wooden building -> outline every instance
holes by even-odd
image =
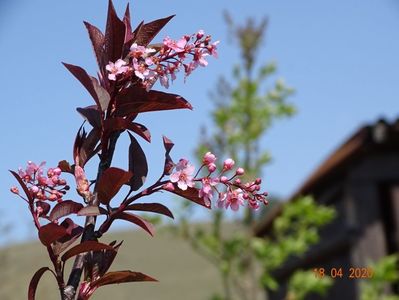
[[[311,248],[303,257],[291,259],[275,272],[275,277],[281,284],[280,289],[272,294],[270,300],[279,300],[284,299],[287,280],[296,269],[305,269],[324,268],[328,272],[333,268],[341,268],[347,273],[351,267],[367,267],[368,262],[377,260],[387,255],[399,252],[399,120],[391,124],[381,120],[374,124],[362,127],[321,164],[311,176],[302,185],[289,201],[293,201],[298,195],[313,195],[318,203],[335,207],[338,215],[333,222],[322,229],[320,243]],[[335,279],[333,286],[325,299],[355,300],[359,298],[359,279],[350,279],[345,276],[341,279]],[[267,215],[256,227],[255,231],[258,236],[265,236],[270,229],[274,219],[283,210],[279,205]],[[395,293],[399,293],[399,286],[391,286]],[[307,299],[321,299],[317,296],[311,296]]]

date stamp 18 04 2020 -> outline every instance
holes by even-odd
[[[313,271],[316,278],[322,278],[326,276],[329,276],[334,279],[369,279],[373,277],[374,273],[373,269],[369,267],[355,267],[345,268],[341,267],[325,268],[319,267],[321,268],[314,268]]]

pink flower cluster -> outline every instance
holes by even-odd
[[[235,164],[234,160],[230,158],[225,160],[221,171],[217,176],[212,176],[216,170],[216,156],[208,151],[203,158],[203,163],[196,175],[193,175],[195,168],[186,159],[182,159],[176,164],[174,172],[170,176],[170,182],[164,185],[165,190],[173,191],[176,183],[178,188],[184,191],[189,187],[198,189],[198,196],[203,199],[207,206],[211,206],[211,202],[216,192],[217,195],[217,207],[226,209],[230,208],[235,211],[246,203],[251,208],[256,210],[260,207],[260,203],[267,204],[268,202],[266,198],[267,192],[260,192],[261,179],[257,178],[255,181],[243,183],[239,177],[245,174],[244,169],[240,167],[235,170],[234,175],[230,176],[226,176],[228,172],[232,171]],[[197,176],[202,168],[207,168],[208,172],[207,176],[198,178]],[[195,187],[196,182],[200,187]],[[222,185],[222,191],[220,187]]]
[[[19,168],[18,171],[19,176],[26,185],[32,198],[43,201],[47,200],[52,201],[56,201],[61,202],[63,196],[69,188],[69,187],[64,179],[60,178],[61,170],[59,167],[53,168],[49,168],[46,173],[44,169],[45,161],[38,165],[30,161],[29,160],[26,169]],[[12,187],[10,191],[18,195],[19,191],[17,187]]]
[[[198,66],[207,66],[206,57],[210,55],[217,58],[217,46],[219,41],[211,43],[211,36],[205,34],[203,30],[199,30],[196,34],[183,36],[182,38],[176,41],[169,38],[165,37],[162,44],[152,48],[147,48],[135,43],[131,46],[129,55],[124,60],[120,59],[114,63],[112,61],[105,67],[108,72],[108,79],[114,81],[135,80],[140,79],[143,86],[149,91],[155,82],[159,79],[162,86],[168,89],[170,78],[172,81],[176,79],[176,72],[183,68],[185,73],[185,78],[191,74]],[[136,78],[130,76],[134,74]],[[187,62],[188,58],[192,59]]]

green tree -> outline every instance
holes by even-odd
[[[399,300],[399,295],[388,295],[387,285],[392,284],[399,284],[399,258],[398,253],[394,255],[386,256],[370,266],[370,270],[373,270],[373,276],[369,279],[365,280],[361,285],[361,293],[360,300]]]
[[[245,169],[244,180],[259,175],[270,160],[269,152],[261,147],[261,140],[277,119],[293,116],[295,109],[287,100],[294,90],[286,85],[282,79],[274,79],[277,69],[275,63],[258,64],[259,54],[267,25],[266,18],[258,23],[251,18],[242,26],[235,24],[227,13],[225,17],[232,37],[241,50],[240,61],[233,69],[232,79],[220,78],[215,91],[211,95],[215,107],[212,114],[214,130],[210,133],[203,129],[201,139],[202,143],[196,151],[200,161],[205,152],[210,151],[219,157],[229,156]],[[274,290],[277,285],[270,273],[279,266],[291,255],[299,255],[306,251],[309,245],[318,241],[317,228],[332,219],[334,212],[329,208],[317,206],[311,198],[305,197],[286,205],[283,214],[276,220],[273,230],[274,239],[261,239],[253,237],[252,231],[257,217],[251,208],[246,208],[232,234],[226,235],[222,230],[222,224],[225,219],[225,212],[221,210],[214,211],[210,230],[188,226],[190,211],[185,208],[186,214],[181,217],[181,234],[193,247],[198,252],[208,259],[218,269],[223,285],[223,295],[214,295],[213,300],[247,299],[251,300],[260,298],[266,287]]]

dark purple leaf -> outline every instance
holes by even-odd
[[[113,247],[109,245],[101,243],[94,241],[86,241],[73,247],[66,252],[65,252],[61,258],[61,260],[65,262],[68,259],[81,253],[92,251],[106,250],[115,251]]]
[[[108,205],[110,201],[118,192],[123,185],[128,182],[132,176],[132,172],[127,172],[118,168],[112,167],[105,170],[99,180],[97,187],[97,192],[98,200],[103,204]]]
[[[60,218],[66,216],[70,214],[77,213],[83,208],[83,204],[75,202],[71,200],[65,200],[61,202],[56,204],[52,210],[49,216],[49,220],[52,221],[58,220]]]
[[[124,43],[128,42],[129,41],[133,38],[133,35],[131,25],[130,11],[129,7],[129,3],[128,3],[126,8],[123,20],[123,22],[125,25],[125,34]]]
[[[160,31],[174,16],[175,15],[171,15],[171,16],[161,19],[156,20],[149,23],[147,23],[140,27],[135,37],[135,41],[138,45],[147,46]]]
[[[63,63],[66,68],[76,77],[87,90],[92,97],[95,101],[98,107],[101,108],[100,102],[91,78],[83,68],[71,64]]]
[[[95,77],[91,77],[92,82],[100,104],[102,111],[106,111],[108,107],[110,100],[110,96],[106,89],[101,86],[98,81]]]
[[[190,103],[179,95],[161,92],[152,90],[148,92],[144,89],[139,87],[134,86],[125,90],[116,96],[116,116],[126,116],[133,113],[140,113],[145,112],[166,110],[181,109],[193,109]]]
[[[65,160],[63,160],[58,163],[58,167],[60,168],[62,172],[73,174],[74,174],[74,172],[73,167]]]
[[[165,206],[159,203],[136,203],[128,205],[125,209],[125,210],[144,211],[156,213],[164,215],[169,217],[173,219],[174,217],[171,211]]]
[[[151,142],[151,135],[149,130],[143,125],[142,124],[133,122],[134,123],[130,123],[127,128],[143,138],[144,139],[149,142]]]
[[[116,218],[116,219],[120,219],[128,221],[135,224],[139,226],[149,233],[152,237],[153,236],[155,231],[154,230],[153,225],[144,219],[134,214],[123,212],[121,214],[120,212]]]
[[[92,25],[87,22],[84,22],[85,25],[88,31],[90,39],[92,43],[93,48],[99,68],[103,74],[105,67],[105,65],[109,63],[108,62],[104,60],[104,36],[102,32],[96,27]]]
[[[104,123],[104,128],[105,136],[107,136],[113,132],[113,131],[126,130],[126,129],[130,130],[134,132],[149,142],[151,141],[151,136],[149,131],[144,125],[137,123],[133,122],[133,124],[130,119],[131,118],[114,117],[116,118],[110,118],[105,120]]]
[[[128,185],[129,184],[132,190],[136,191],[144,184],[146,177],[148,173],[148,167],[146,157],[144,152],[134,136],[129,133],[129,135],[131,142],[129,148],[129,170],[133,175],[129,181]]]
[[[49,223],[39,228],[39,233],[38,231],[39,238],[43,245],[48,246],[49,246],[54,242],[62,237],[67,234],[67,230],[64,227],[54,223]]]
[[[174,145],[172,141],[165,136],[163,136],[163,142],[165,150],[164,173],[163,171],[164,176],[165,175],[170,175],[172,172],[174,167],[174,163],[172,159],[169,154]]]
[[[87,206],[78,211],[77,214],[79,216],[90,216],[105,215],[109,212],[103,208],[98,206],[94,206],[90,205],[92,206]]]
[[[100,139],[100,129],[94,127],[87,136],[85,130],[82,126],[79,130],[75,139],[74,148],[74,158],[76,164],[82,167],[98,152],[99,148],[100,147],[96,147]]]
[[[16,179],[24,191],[25,194],[27,198],[30,203],[33,203],[34,200],[29,191],[27,187],[23,181],[22,180],[18,173],[14,172],[16,171],[9,170],[11,173]]]
[[[71,245],[80,237],[83,232],[83,228],[82,227],[75,224],[72,226],[72,230],[68,230],[72,233],[65,235],[61,238],[54,242],[51,246],[55,255],[58,255],[68,248]]]
[[[114,251],[105,250],[103,254],[103,258],[101,261],[101,263],[99,273],[100,276],[104,275],[108,270],[112,264],[117,254],[117,252],[122,244],[123,242],[122,240],[120,243],[116,244],[116,241],[114,241],[108,244],[114,248]]]
[[[91,288],[95,288],[100,287],[106,285],[123,283],[130,282],[154,281],[156,282],[157,280],[149,276],[139,272],[125,271],[119,271],[115,272],[109,272],[107,273],[99,279],[94,281],[90,284]]]
[[[98,106],[93,105],[91,106],[90,106],[82,108],[77,108],[76,110],[82,115],[84,119],[86,119],[89,123],[91,125],[95,128],[101,128],[101,114],[97,107]]]
[[[125,32],[125,24],[118,18],[111,0],[110,0],[108,8],[108,14],[105,35],[105,52],[107,56],[107,61],[114,62],[121,58],[122,50],[124,44]]]
[[[205,207],[209,209],[211,207],[206,205],[204,200],[198,196],[199,193],[197,189],[191,187],[187,187],[187,190],[182,190],[176,185],[178,184],[174,184],[174,186],[175,190],[171,192],[173,193],[189,200]]]
[[[165,153],[168,155],[172,149],[174,145],[174,144],[170,139],[165,136],[163,136],[163,144],[165,149]]]
[[[47,267],[43,267],[36,271],[31,280],[29,284],[28,291],[28,300],[34,300],[38,284],[41,278],[46,271],[50,271],[54,276],[55,277],[54,273]]]

